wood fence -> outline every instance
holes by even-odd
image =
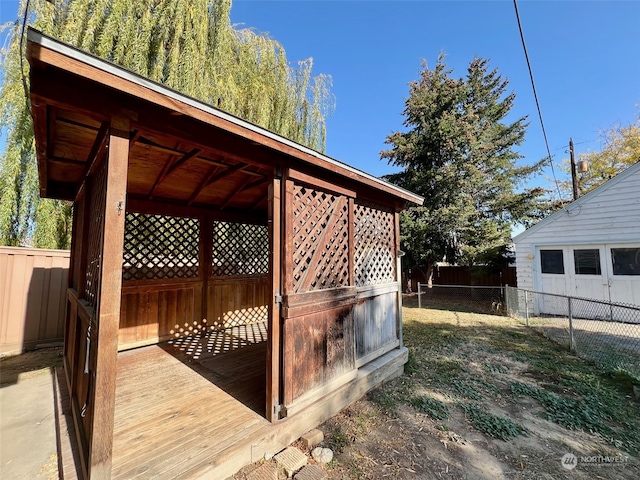
[[[69,267],[70,252],[66,250],[51,250],[0,246],[0,355],[16,354],[42,346],[63,341],[64,333],[67,282]]]

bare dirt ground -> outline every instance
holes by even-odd
[[[419,310],[413,298],[406,298],[404,312],[404,340],[411,353],[404,376],[384,385],[318,427],[325,433],[325,443],[337,453],[334,460],[323,468],[331,479],[581,479],[640,479],[640,403],[633,394],[633,385],[639,379],[625,371],[607,372],[567,351],[537,331],[507,317],[473,313],[463,304],[458,311],[451,311],[451,305]],[[255,465],[235,474],[234,479],[242,479]]]
[[[52,347],[33,351],[20,355],[0,357],[0,384],[4,385],[17,383],[20,380],[25,380],[32,377],[42,375],[50,375],[51,367],[62,367],[62,347]]]
[[[342,479],[362,478],[435,479],[640,479],[640,402],[634,397],[632,386],[638,379],[625,372],[607,372],[571,354],[538,333],[507,317],[433,309],[417,309],[412,299],[406,299],[404,313],[404,340],[411,353],[405,376],[383,386],[329,420],[321,427],[327,438],[327,443],[339,452],[327,470],[331,478]],[[561,463],[566,454],[576,455],[576,464]]]

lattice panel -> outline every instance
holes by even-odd
[[[213,226],[212,257],[212,276],[250,275],[267,274],[269,269],[269,248],[268,229],[266,225],[260,225],[214,221]]]
[[[107,160],[103,159],[100,166],[92,177],[89,178],[89,192],[88,205],[85,204],[85,208],[89,208],[91,213],[88,221],[84,228],[88,228],[88,243],[87,248],[86,271],[84,290],[84,298],[88,303],[94,307],[96,306],[98,293],[104,233],[104,222],[107,179]]]
[[[355,209],[354,270],[357,287],[382,284],[396,281],[395,243],[394,238],[395,222],[393,212],[380,209],[366,202],[358,202]]]
[[[296,185],[294,189],[293,214],[293,270],[294,292],[302,292],[325,289],[349,285],[349,227],[348,203],[347,198]]]
[[[123,263],[123,280],[148,280],[178,278],[194,278],[199,276],[199,246],[200,230],[199,219],[145,214],[127,212],[125,220],[125,229]]]

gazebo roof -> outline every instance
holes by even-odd
[[[422,204],[421,197],[297,143],[91,55],[30,29],[28,33],[28,59],[31,65],[31,99],[37,150],[41,196],[74,201],[96,160],[106,149],[109,128],[113,128],[113,118],[121,118],[131,140],[127,186],[128,198],[143,201],[160,201],[180,207],[197,206],[228,211],[264,211],[268,201],[267,188],[275,168],[280,165],[302,170],[331,184],[337,184],[402,209],[406,202]]]

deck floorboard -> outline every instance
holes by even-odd
[[[224,450],[242,441],[269,424],[264,415],[266,389],[266,339],[259,325],[253,328],[237,328],[122,352],[118,356],[112,474],[113,479],[146,478],[174,478],[177,473],[202,465],[213,464]]]

